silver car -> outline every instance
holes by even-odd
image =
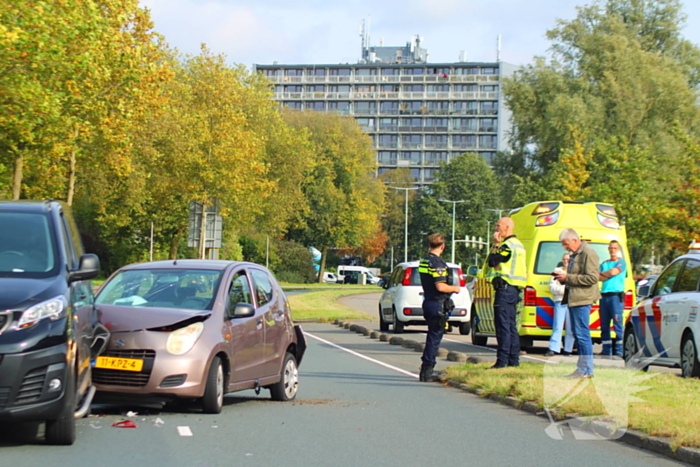
[[[156,396],[161,399],[183,398],[198,399],[205,413],[219,413],[222,409],[224,394],[245,389],[269,388],[273,400],[292,400],[298,390],[298,369],[306,347],[302,328],[293,325],[287,298],[272,274],[264,267],[253,263],[211,260],[174,260],[129,265],[116,271],[99,290],[96,300],[100,321],[112,332],[107,349],[96,361],[93,370],[93,378],[100,395]]]

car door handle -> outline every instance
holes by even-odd
[[[262,317],[261,319],[260,317],[256,322],[256,324],[261,325],[262,325],[263,321]]]
[[[419,295],[424,295],[424,292],[419,292]]]

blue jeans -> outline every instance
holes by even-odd
[[[590,332],[590,313],[592,304],[579,306],[569,306],[569,308],[572,324],[572,330],[578,346],[579,358],[577,364],[577,372],[593,375],[593,366],[592,343]]]
[[[623,352],[623,346],[622,342],[623,334],[622,323],[623,305],[619,295],[605,295],[601,297],[599,310],[600,314],[601,337],[602,345],[602,352],[605,356],[613,354],[622,356]],[[611,322],[613,320],[616,337],[612,340],[610,330]]]
[[[574,341],[574,336],[572,330],[572,325],[569,311],[567,305],[563,305],[560,300],[554,303],[554,314],[552,328],[552,334],[549,343],[549,350],[559,353],[561,349],[562,332],[566,324],[566,334],[564,338],[564,351],[571,353],[573,349]]]
[[[425,300],[422,306],[424,317],[428,326],[428,332],[426,337],[426,341],[422,357],[422,361],[424,365],[433,366],[436,364],[436,357],[445,329],[440,326],[438,314],[442,308],[442,303],[434,300]]]

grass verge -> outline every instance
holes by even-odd
[[[295,295],[288,296],[292,311],[292,316],[294,320],[317,320],[321,322],[331,322],[337,319],[366,319],[370,316],[358,310],[342,305],[336,301],[342,297],[357,294],[363,292],[344,290],[323,290],[325,291],[311,292]]]
[[[594,378],[586,380],[568,380],[562,376],[575,371],[575,364],[540,364],[523,362],[519,368],[485,371],[490,364],[466,364],[447,368],[447,378],[482,390],[482,396],[487,397],[492,394],[515,397],[523,402],[532,402],[542,409],[554,409],[561,414],[573,414],[614,422],[618,427],[638,430],[653,436],[670,437],[673,449],[681,446],[700,447],[700,419],[696,416],[700,411],[700,382],[696,379],[687,379],[667,373],[637,372],[631,369],[615,367],[596,367]]]

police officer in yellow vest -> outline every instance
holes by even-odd
[[[497,361],[490,369],[496,369],[511,366],[519,366],[520,341],[516,325],[516,307],[520,299],[520,289],[525,287],[527,274],[525,250],[522,244],[514,235],[514,221],[507,216],[498,221],[493,239],[494,245],[488,258],[488,266],[492,268],[490,278],[495,291],[494,308],[494,321],[498,346],[497,351]]]

